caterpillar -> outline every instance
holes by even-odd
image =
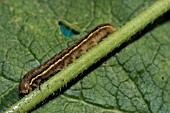
[[[66,49],[55,55],[44,63],[31,70],[25,74],[23,78],[19,84],[19,90],[21,94],[27,94],[37,87],[43,82],[52,76],[53,76],[63,69],[75,60],[85,53],[94,46],[98,44],[104,38],[108,35],[116,31],[116,29],[113,25],[109,24],[103,24],[99,25],[94,29],[87,35],[84,38],[73,44],[69,47]]]

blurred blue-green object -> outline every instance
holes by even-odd
[[[80,33],[76,31],[61,23],[59,23],[60,29],[63,35],[67,38],[69,38],[75,35],[76,35]]]

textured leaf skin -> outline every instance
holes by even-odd
[[[97,1],[87,0],[78,0],[74,2],[64,0],[50,1],[41,0],[39,1],[31,1],[17,0],[13,1],[7,0],[2,0],[0,3],[0,60],[0,82],[1,80],[0,93],[1,97],[0,104],[0,112],[4,111],[8,107],[19,100],[18,93],[18,84],[23,75],[28,71],[47,60],[52,56],[84,36],[87,32],[95,26],[102,23],[113,23],[118,28],[156,1],[153,0],[148,1],[140,0],[130,0],[121,2],[118,0]],[[117,112],[170,112],[170,86],[170,54],[169,50],[170,46],[170,42],[169,38],[170,34],[169,30],[170,26],[169,18],[169,12],[164,15],[155,21],[138,34],[133,37],[130,41],[123,45],[100,62],[95,65],[91,70],[88,70],[88,74],[83,74],[84,78],[73,84],[69,84],[68,89],[60,95],[47,100],[48,102],[33,111],[35,112],[51,112],[55,113],[70,112],[74,113],[87,112],[105,112],[103,113]],[[70,39],[66,39],[61,33],[58,24],[61,19],[66,20],[79,26],[85,31],[81,34]]]

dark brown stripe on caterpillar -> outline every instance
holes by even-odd
[[[28,72],[23,78],[19,85],[20,94],[21,93],[26,94],[33,90],[35,88],[39,86],[40,82],[42,82],[46,80],[48,78],[56,74],[57,73],[69,64],[73,62],[74,60],[78,58],[87,51],[91,48],[96,45],[104,38],[108,35],[112,33],[116,30],[114,26],[110,24],[102,24],[98,26],[93,30],[86,36],[82,39],[77,42],[66,49],[57,54],[50,59],[48,60],[44,63]]]

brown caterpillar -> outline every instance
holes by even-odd
[[[21,94],[26,94],[33,90],[34,88],[38,87],[40,83],[44,81],[50,77],[54,75],[71,63],[78,58],[87,51],[91,48],[96,45],[104,38],[108,35],[116,31],[115,27],[113,25],[109,24],[102,24],[98,26],[93,30],[86,36],[82,39],[77,42],[66,49],[57,54],[50,59],[48,60],[44,63],[33,69],[26,74],[23,78],[19,85],[19,89]]]

